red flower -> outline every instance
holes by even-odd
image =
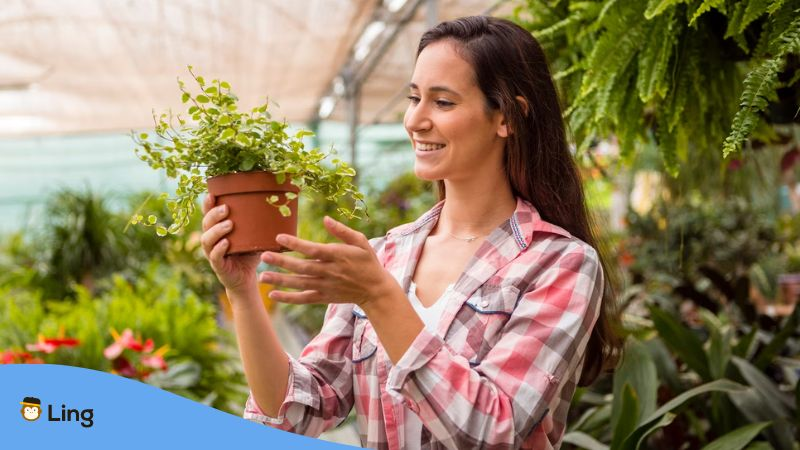
[[[149,369],[164,370],[168,368],[163,356],[168,350],[168,346],[163,346],[154,352],[155,345],[152,339],[147,339],[143,344],[140,339],[135,338],[133,332],[129,329],[125,329],[121,335],[113,329],[109,330],[114,338],[114,342],[104,350],[104,356],[108,359],[112,361],[112,373],[118,374],[127,377],[141,379],[147,378],[152,371]],[[138,362],[129,360],[123,353],[126,350],[131,350],[134,354],[139,354],[138,358]],[[144,368],[139,371],[139,367]]]
[[[34,344],[27,344],[26,349],[30,351],[38,351],[50,354],[60,347],[75,347],[80,344],[79,340],[72,338],[65,338],[61,337],[57,338],[45,338],[41,333],[38,337],[38,341]]]
[[[41,359],[33,356],[27,352],[19,352],[11,350],[6,350],[8,351],[3,351],[0,355],[0,364],[42,364],[45,362]]]

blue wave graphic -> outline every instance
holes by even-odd
[[[355,448],[297,435],[257,424],[139,382],[107,373],[82,368],[54,365],[0,365],[0,448],[117,449],[145,450],[166,448],[185,449],[217,448],[222,449],[256,448],[261,449],[315,449],[336,450]],[[23,419],[21,402],[27,397],[38,399],[41,405],[42,414],[35,422]]]

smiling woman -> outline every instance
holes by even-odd
[[[231,300],[242,359],[252,394],[246,406],[245,418],[312,437],[337,425],[355,408],[363,446],[374,448],[559,448],[563,435],[570,401],[577,385],[591,383],[602,370],[613,368],[619,355],[620,340],[612,331],[616,319],[611,287],[591,228],[579,176],[568,148],[556,91],[542,50],[530,34],[508,21],[486,17],[468,17],[440,24],[421,37],[404,123],[415,150],[415,175],[439,184],[440,201],[415,222],[399,226],[373,240],[327,217],[322,226],[341,243],[323,244],[281,235],[278,243],[307,257],[302,259],[274,252],[224,257],[231,225],[226,207],[214,207],[213,197],[205,202],[203,249]],[[257,281],[295,289],[270,293],[277,302],[329,304],[324,327],[297,359],[284,354],[258,295]],[[260,260],[287,271],[255,274]]]

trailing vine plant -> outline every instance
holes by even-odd
[[[329,165],[324,162],[329,156],[335,155],[335,150],[325,153],[317,149],[306,150],[302,139],[314,133],[302,129],[290,136],[287,131],[289,125],[284,121],[272,120],[268,101],[245,112],[239,110],[237,98],[228,82],[215,79],[210,83],[194,73],[191,65],[188,69],[201,93],[192,93],[182,80],[178,80],[183,103],[189,105],[185,116],[166,113],[154,116],[156,137],[152,137],[145,133],[131,133],[136,145],[135,151],[138,157],[155,170],[164,170],[168,178],[177,179],[178,185],[173,198],[165,193],[160,196],[168,200],[167,204],[172,216],[172,223],[168,225],[159,223],[159,218],[151,213],[147,218],[137,210],[129,223],[155,227],[159,236],[177,233],[187,225],[196,208],[197,198],[206,191],[206,178],[235,172],[266,171],[274,173],[279,184],[288,180],[304,192],[313,191],[320,194],[328,201],[335,202],[342,198],[349,199],[353,207],[340,206],[336,212],[348,218],[361,218],[365,213],[363,195],[352,182],[356,171],[345,162],[333,157]],[[278,208],[285,217],[290,214],[287,203],[295,198],[293,193],[287,193],[285,200],[275,195],[265,198],[266,202]]]

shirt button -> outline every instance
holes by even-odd
[[[480,304],[481,307],[485,308],[489,306],[489,301],[487,300],[483,300]]]

